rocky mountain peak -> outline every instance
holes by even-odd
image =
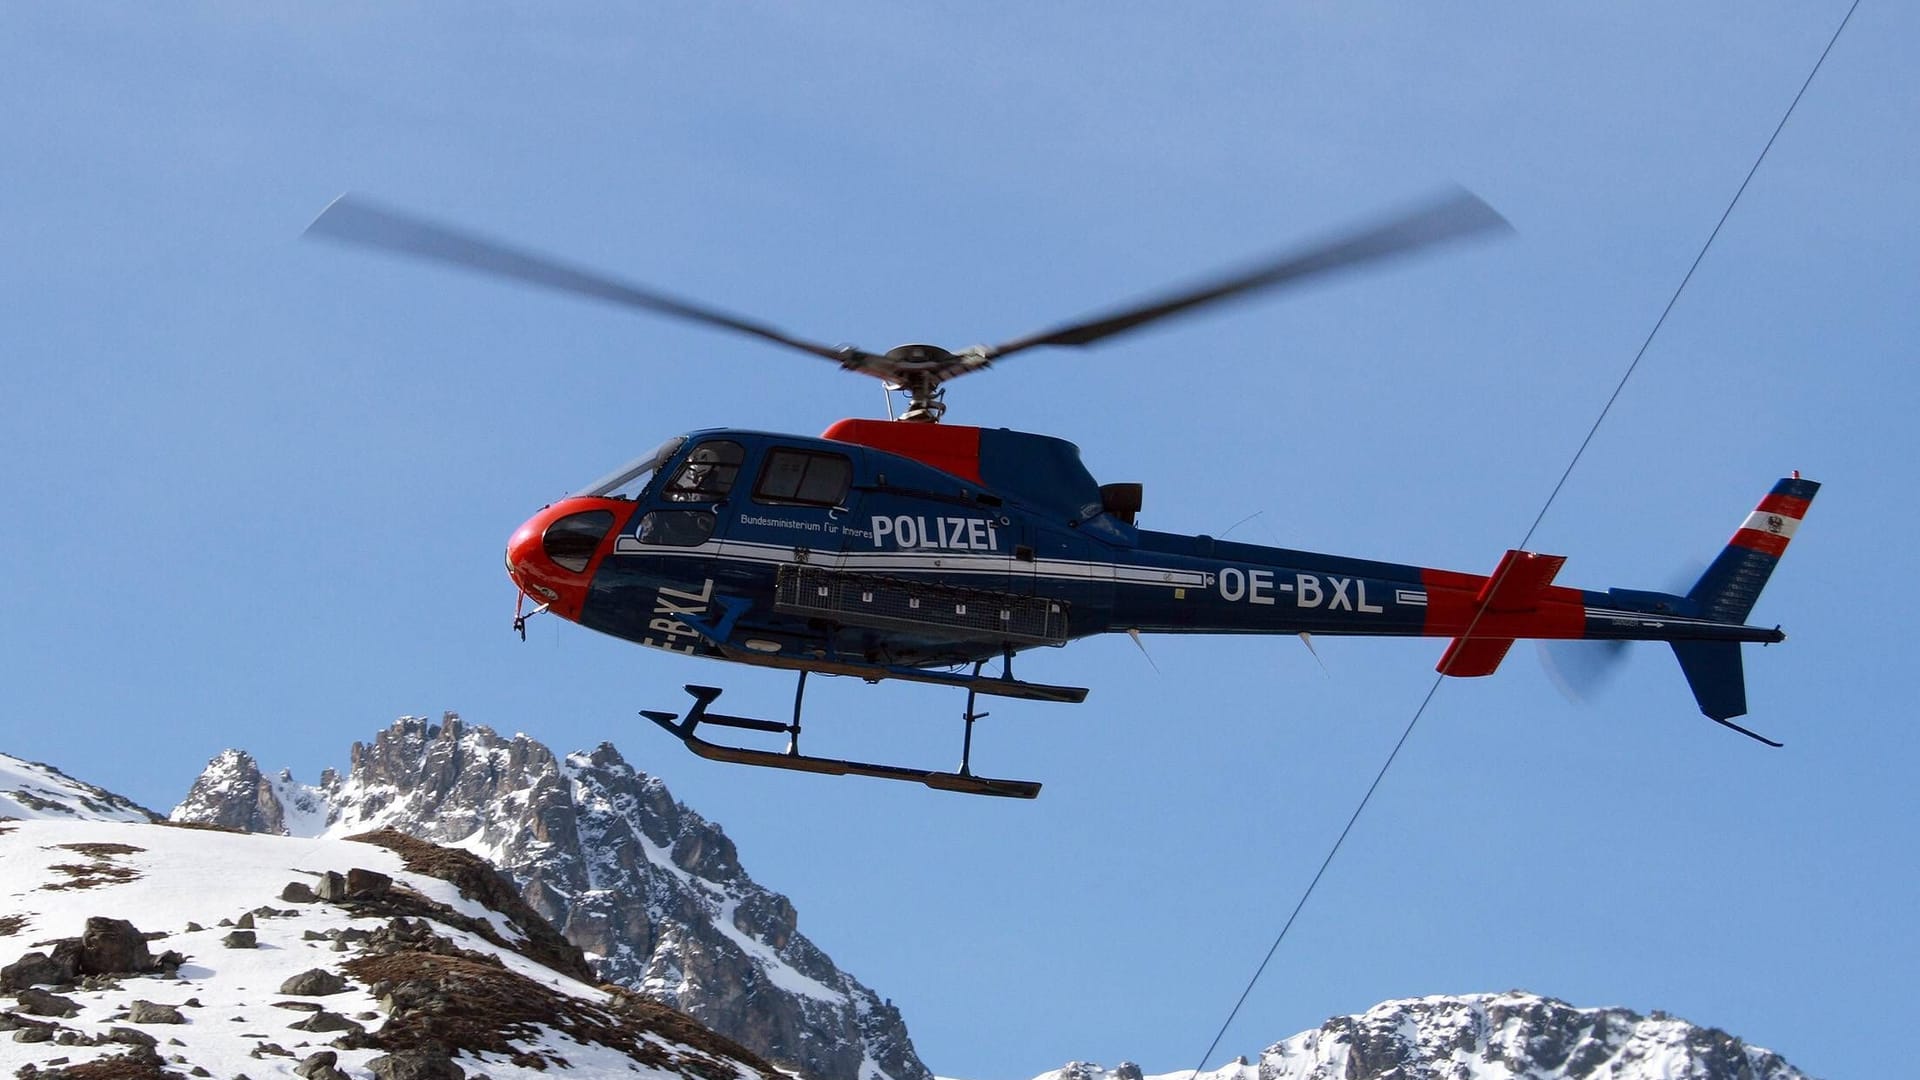
[[[1403,1075],[1420,1063],[1453,1063],[1473,1077],[1696,1077],[1707,1080],[1804,1080],[1804,1076],[1771,1051],[1750,1047],[1728,1033],[1657,1013],[1645,1016],[1623,1008],[1578,1008],[1561,1001],[1516,990],[1502,994],[1441,996],[1386,1002],[1361,1015],[1335,1018],[1318,1030],[1271,1047],[1261,1060],[1287,1063],[1280,1076],[1317,1077],[1344,1052],[1343,1076],[1359,1079]]]
[[[1698,1026],[1659,1012],[1644,1016],[1623,1008],[1578,1008],[1561,1001],[1521,991],[1503,993],[1426,997],[1385,1002],[1361,1014],[1333,1017],[1319,1027],[1270,1046],[1254,1064],[1241,1058],[1199,1080],[1672,1080],[1809,1080],[1774,1052],[1749,1045],[1721,1030]],[[1139,1067],[1126,1064],[1112,1070],[1077,1061],[1037,1080],[1141,1080]]]
[[[337,837],[383,827],[480,854],[510,875],[526,902],[584,951],[600,979],[641,991],[813,1080],[929,1080],[896,1009],[846,973],[800,932],[793,903],[751,880],[736,846],[720,827],[673,798],[663,782],[632,767],[610,742],[560,758],[525,734],[508,739],[448,712],[438,722],[403,716],[366,742],[353,743],[347,777],[327,770],[315,786],[300,785],[287,772],[271,778],[242,750],[217,755],[173,814],[175,819],[285,835]]]

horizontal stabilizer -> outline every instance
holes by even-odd
[[[1565,562],[1566,556],[1541,554],[1509,549],[1483,587],[1476,601],[1481,611],[1508,613],[1532,611]]]
[[[1443,675],[1459,677],[1478,677],[1494,674],[1516,639],[1509,638],[1455,638],[1450,644],[1436,668]]]
[[[1534,610],[1566,560],[1566,556],[1546,555],[1509,549],[1480,590],[1475,603],[1476,617],[1488,613],[1515,614]],[[1478,677],[1494,674],[1515,642],[1515,638],[1464,636],[1453,639],[1436,668],[1441,674],[1456,677]]]

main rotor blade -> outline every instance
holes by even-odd
[[[308,227],[303,235],[339,241],[447,264],[747,334],[857,368],[867,355],[849,347],[833,347],[794,337],[767,326],[623,282],[385,207],[349,193],[336,198]]]
[[[982,351],[988,360],[1041,345],[1083,346],[1207,304],[1239,297],[1325,273],[1413,251],[1475,233],[1512,228],[1500,214],[1472,193],[1458,189],[1430,203],[1377,224],[1271,259],[1251,269],[1120,310],[1017,339]]]

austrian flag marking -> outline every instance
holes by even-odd
[[[1732,539],[1732,543],[1738,546],[1776,556],[1783,553],[1806,513],[1810,500],[1777,493],[1766,496],[1744,522]]]

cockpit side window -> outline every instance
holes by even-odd
[[[769,454],[754,488],[754,498],[761,502],[832,507],[842,505],[850,486],[852,471],[851,461],[843,455],[776,448]]]
[[[663,490],[664,499],[676,502],[717,502],[723,500],[731,490],[745,453],[740,444],[726,440],[711,440],[696,446]]]
[[[716,522],[715,514],[707,510],[655,510],[645,513],[635,529],[635,536],[640,543],[649,545],[686,547],[702,545],[712,535]]]

